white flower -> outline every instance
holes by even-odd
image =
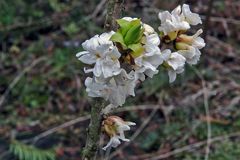
[[[170,83],[174,82],[176,78],[176,75],[181,73],[184,72],[184,68],[178,68],[180,69],[173,70],[169,69],[171,70],[168,70],[169,82]]]
[[[198,36],[204,32],[202,31],[204,30],[200,29],[191,37],[193,37],[192,46],[196,48],[201,49],[204,47],[205,47],[206,44],[205,43],[203,38],[202,38]]]
[[[175,8],[177,9],[173,10],[172,14],[167,11],[161,12],[160,12],[158,16],[161,21],[161,25],[158,29],[164,33],[164,35],[168,35],[171,32],[173,32],[181,30],[186,30],[190,28],[190,26],[188,22],[182,20],[181,16],[176,13],[178,13],[177,10],[179,9]]]
[[[186,58],[186,61],[187,63],[192,65],[197,64],[198,60],[199,61],[201,55],[201,51],[200,53],[199,49],[195,48],[191,46],[189,46],[187,50],[178,50],[177,52]]]
[[[143,25],[144,31],[145,36],[146,35],[153,34],[155,33],[154,29],[149,25],[144,23]]]
[[[110,94],[108,99],[110,103],[117,106],[121,106],[125,103],[126,99],[129,95],[134,96],[135,96],[135,92],[134,91],[136,84],[136,80],[133,73],[134,72],[127,74],[125,70],[122,70],[120,74],[116,76],[111,79],[108,85],[110,86],[111,90]]]
[[[151,34],[146,34],[144,38],[145,38],[144,45],[144,53],[140,56],[134,59],[135,63],[135,64],[134,68],[137,76],[141,81],[145,80],[145,76],[143,75],[146,75],[151,78],[153,77],[153,75],[158,73],[158,71],[157,69],[159,66],[163,61],[161,56],[161,52],[159,48],[160,40],[157,34],[155,33]]]
[[[133,71],[128,74],[127,73],[126,71],[122,69],[121,73],[118,75],[114,77],[114,78],[119,89],[124,91],[126,95],[126,96],[131,95],[131,96],[135,96],[135,94],[134,90],[137,82],[136,82],[137,80],[135,78],[134,73]]]
[[[135,59],[135,64],[136,64],[135,68],[136,72],[142,73],[141,72],[146,74],[147,76],[152,78],[153,75],[158,73],[158,71],[157,69],[160,64],[162,64],[163,60],[162,59],[160,50],[157,46],[149,45],[145,45],[145,52],[140,56],[136,58]]]
[[[115,148],[122,143],[120,141],[119,139],[121,138],[118,136],[114,136],[110,138],[110,140],[105,147],[102,148],[103,150],[107,150],[107,148],[111,147]]]
[[[190,25],[194,25],[201,24],[202,22],[200,17],[199,14],[195,13],[192,13],[190,10],[189,5],[185,4],[182,6],[182,10],[180,6],[176,7],[170,14],[168,11],[160,12],[158,16],[161,21],[161,26],[159,27],[159,31],[161,31],[165,34],[163,35],[173,34],[173,32],[176,32],[176,35],[178,31],[182,30],[184,31],[189,29],[190,27]]]
[[[96,77],[100,77],[102,74],[106,78],[119,74],[121,70],[120,65],[118,59],[121,55],[118,50],[109,39],[114,34],[113,30],[112,32],[106,33],[101,34],[100,36],[98,35],[95,36],[90,39],[85,41],[82,45],[83,47],[86,51],[83,51],[76,54],[76,55],[81,62],[88,64],[95,64],[94,68],[86,70],[84,71],[87,72],[93,72]]]
[[[201,18],[200,18],[199,14],[195,13],[192,13],[190,10],[190,9],[189,5],[185,4],[183,4],[182,9],[182,14],[187,22],[192,25],[202,24]]]
[[[96,78],[98,77],[92,78],[88,77],[85,81],[86,89],[88,96],[93,97],[101,97],[109,101],[111,105],[118,106],[122,106],[125,102],[126,98],[130,95],[135,96],[134,89],[136,85],[136,81],[133,73],[127,74],[125,70],[122,69],[119,75],[106,79],[102,77]]]
[[[87,77],[85,80],[86,91],[88,94],[88,96],[93,97],[103,97],[104,99],[108,99],[110,92],[111,92],[110,87],[103,82],[98,81],[96,80],[98,79],[94,78]]]
[[[111,137],[109,142],[108,143],[104,148],[103,146],[103,150],[105,150],[110,147],[114,147],[115,148],[121,143],[120,140],[129,142],[128,141],[130,140],[125,138],[124,131],[126,131],[130,130],[130,126],[136,125],[135,123],[131,122],[124,121],[124,120],[117,116],[108,116],[103,122],[103,127],[105,132]]]
[[[150,45],[157,47],[160,45],[160,39],[157,33],[152,33],[154,34],[149,34],[145,36],[146,40],[144,44],[149,46]]]
[[[93,97],[101,97],[105,99],[105,100],[109,100],[111,104],[118,105],[122,105],[125,101],[125,93],[121,94],[119,91],[114,79],[111,78],[109,81],[105,82],[98,81],[96,77],[94,78],[87,77],[85,81],[86,90],[88,94],[88,96]]]
[[[171,51],[167,49],[162,52],[162,58],[163,58],[165,62],[164,62],[166,67],[168,71],[169,78],[169,82],[172,83],[176,78],[176,74],[179,74],[183,72],[184,70],[185,61],[186,61],[185,57],[184,57],[180,54],[176,52],[171,53]]]
[[[201,49],[205,46],[205,42],[204,41],[199,35],[203,32],[202,29],[199,29],[196,34],[192,35],[194,36],[180,35],[177,40],[176,47],[178,50],[177,52],[184,56],[186,59],[187,63],[192,64],[197,64],[198,60],[199,61],[201,53],[199,49]]]
[[[201,53],[199,49],[193,47],[189,47],[189,50],[179,50],[178,53],[182,55],[186,58],[186,61],[187,63],[192,65],[197,64],[197,63],[200,59]]]

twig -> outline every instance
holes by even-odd
[[[146,120],[145,118],[145,120],[135,133],[131,136],[130,141],[129,143],[126,143],[122,146],[116,151],[111,154],[110,153],[109,159],[111,159],[115,157],[118,153],[119,151],[124,149],[125,148],[130,145],[131,142],[135,140],[137,136],[141,133],[151,120],[155,114],[157,112],[158,108],[155,108],[147,118]]]
[[[76,124],[77,123],[85,121],[90,119],[91,116],[89,115],[85,115],[87,116],[82,116],[75,119],[69,121],[57,126],[47,130],[41,133],[33,138],[28,140],[27,140],[22,141],[26,143],[29,142],[35,143],[39,140],[56,132],[60,130],[71,126]],[[162,108],[158,105],[141,105],[137,106],[131,106],[123,108],[120,108],[114,111],[113,113],[126,112],[126,111],[143,110],[149,110],[156,109],[160,109]]]
[[[215,17],[211,16],[211,17],[210,21],[215,22],[225,22],[230,24],[239,25],[240,25],[240,21],[232,18],[217,17]],[[206,16],[201,16],[202,19],[206,20]]]
[[[218,107],[217,111],[216,109],[214,113],[221,113],[223,111],[228,111],[233,109],[233,107],[240,103],[240,96],[237,96],[233,98],[232,99],[228,105],[226,107],[226,105]]]
[[[35,142],[38,141],[38,140],[50,135],[60,130],[71,126],[83,121],[88,120],[90,119],[90,115],[88,115],[86,116],[78,117],[78,118],[71,120],[60,125],[46,131],[38,135],[32,139],[28,140],[27,141],[27,142],[32,141],[34,140]],[[122,108],[118,108],[111,113],[114,113],[125,112],[129,111],[144,110],[162,109],[162,107],[158,105],[151,104],[149,105],[144,105],[130,106]],[[165,106],[165,108],[170,107],[172,108],[173,106],[171,105],[169,106]]]
[[[7,89],[0,98],[0,110],[2,106],[2,105],[4,102],[6,98],[9,93],[15,86],[24,75],[28,72],[35,66],[41,62],[45,60],[47,60],[47,58],[45,57],[41,57],[33,61],[31,65],[25,68],[16,78],[12,81]]]
[[[89,16],[90,19],[94,19],[101,10],[105,4],[107,0],[101,0],[99,4],[97,6],[93,13]]]
[[[40,19],[39,21],[29,21],[26,23],[19,23],[9,26],[4,27],[0,27],[0,32],[10,32],[10,31],[12,32],[19,29],[31,28],[36,27],[43,26],[41,25],[48,26],[53,24],[53,23],[52,19],[48,18],[42,18],[44,19]]]
[[[86,115],[88,116],[79,117],[75,119],[71,120],[53,128],[46,131],[38,135],[31,140],[36,139],[38,140],[56,132],[60,130],[61,129],[69,127],[77,123],[90,119],[90,115]],[[172,105],[168,106],[162,106],[155,104],[151,104],[147,105],[127,106],[122,108],[118,108],[111,113],[127,112],[129,111],[144,110],[148,110],[159,109],[171,107],[172,109],[173,107]],[[203,95],[203,91],[201,89],[201,93],[197,93],[193,95],[188,95],[185,97],[194,97],[193,99],[194,102],[196,99],[196,98],[202,95]],[[186,106],[187,103],[191,103],[189,101],[193,100],[192,99],[184,99],[179,103],[184,103],[185,105],[183,106]],[[211,91],[214,93],[217,91]],[[209,90],[208,92],[210,92]]]
[[[140,157],[144,157],[144,159],[154,160],[159,160],[171,157],[172,156],[173,156],[186,151],[189,151],[195,148],[198,148],[205,145],[207,142],[208,144],[208,140],[203,140],[205,141],[201,141],[193,144],[187,145],[183,147],[179,148],[169,152],[155,156],[150,155],[138,156],[138,160],[143,158]],[[240,132],[234,132],[236,133],[232,133],[227,135],[215,137],[210,140],[211,143],[218,142],[216,141],[221,141],[227,139],[240,136]],[[153,158],[150,158],[151,157]]]
[[[55,132],[65,128],[71,126],[75,124],[89,119],[90,117],[90,115],[86,115],[88,116],[79,117],[70,121],[64,123],[60,125],[46,131],[40,134],[33,138],[33,143],[37,142],[38,140],[47,136],[54,133]]]
[[[220,40],[217,38],[213,36],[209,36],[208,34],[207,39],[208,41],[214,43],[215,46],[216,42],[219,48],[219,46],[222,47],[231,48],[233,47],[229,44]],[[230,51],[226,53],[226,56],[230,56],[235,58],[238,59],[240,59],[236,56],[234,55],[239,54],[240,54],[240,51],[236,49],[237,50],[232,50],[235,52]]]

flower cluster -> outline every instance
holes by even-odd
[[[101,97],[110,103],[105,109],[105,112],[109,112],[110,109],[118,106],[122,106],[128,96],[135,96],[134,90],[137,84],[143,81],[148,77],[152,78],[157,73],[160,65],[168,71],[169,79],[170,83],[176,80],[176,75],[182,73],[184,70],[185,63],[192,65],[198,63],[201,53],[199,50],[205,46],[204,40],[198,36],[203,32],[200,28],[194,35],[187,35],[186,33],[190,28],[193,25],[201,24],[202,22],[199,15],[191,12],[189,6],[185,4],[183,6],[179,6],[171,12],[165,11],[159,13],[159,18],[161,22],[157,32],[149,25],[136,18],[126,17],[117,20],[118,26],[119,26],[118,30],[96,35],[90,39],[85,41],[82,46],[85,51],[80,52],[76,54],[77,58],[89,66],[84,68],[85,73],[92,73],[92,77],[87,77],[85,81],[86,91],[90,97]],[[124,136],[123,131],[131,129],[127,126],[134,123],[123,123],[124,121],[114,117],[110,117],[104,121],[104,128],[106,132],[111,138],[110,142],[108,144],[104,149],[110,146],[116,147],[120,143],[119,139],[127,141]],[[174,48],[174,52],[170,49],[160,50],[160,42],[170,46],[168,48]]]
[[[151,77],[158,72],[157,68],[163,63],[163,58],[159,48],[160,38],[153,28],[146,24],[143,24],[139,19],[135,18],[125,17],[117,21],[120,27],[117,32],[113,31],[92,37],[91,39],[85,41],[82,45],[85,51],[80,52],[76,55],[80,61],[91,66],[90,68],[84,68],[85,73],[93,72],[93,77],[87,77],[85,81],[86,89],[87,92],[90,97],[101,97],[108,101],[112,106],[122,106],[125,102],[127,95],[135,96],[134,88],[139,81],[144,81],[146,76]]]
[[[171,82],[175,81],[176,75],[183,72],[185,63],[186,62],[191,65],[197,64],[200,58],[201,53],[199,49],[202,49],[205,45],[204,41],[199,35],[203,32],[200,28],[195,34],[191,36],[186,34],[187,30],[189,30],[192,25],[197,25],[202,23],[201,19],[199,15],[190,11],[189,5],[184,4],[183,7],[179,6],[172,11],[171,13],[167,11],[161,12],[159,14],[159,19],[161,20],[161,24],[159,28],[161,38],[163,43],[168,43],[169,45],[172,41],[175,49],[175,53],[168,50],[162,51],[165,58],[164,63],[164,67],[168,70],[169,80]]]

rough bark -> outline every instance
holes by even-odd
[[[90,160],[94,159],[94,157],[96,153],[98,148],[98,144],[100,136],[101,129],[102,115],[100,114],[103,107],[104,107],[104,103],[102,99],[99,98],[95,100],[95,104],[91,106],[91,118],[89,126],[87,132],[87,139],[85,147],[82,153],[82,159],[85,160]]]
[[[116,20],[117,19],[121,18],[122,14],[122,12],[124,9],[124,0],[108,0],[107,14],[106,17],[104,28],[107,31],[109,31],[117,29],[117,25]]]
[[[104,100],[100,98],[99,98],[95,100],[95,104],[91,107],[91,117],[90,124],[88,128],[86,145],[82,153],[82,159],[85,160],[93,160],[95,156],[99,146],[99,142],[101,129],[102,115],[100,114],[103,107],[105,107]],[[106,17],[104,28],[107,31],[109,31],[117,29],[116,19],[120,18],[123,8],[123,6],[124,0],[108,0],[107,14]]]

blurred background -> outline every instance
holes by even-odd
[[[80,154],[86,141],[86,128],[89,122],[89,112],[92,99],[88,98],[83,83],[86,76],[83,71],[83,64],[74,56],[78,51],[82,51],[81,43],[94,35],[102,33],[106,12],[106,0],[0,0],[0,160],[17,160],[22,158],[19,153],[31,155],[29,160],[33,160],[32,155],[38,156],[37,160],[55,159],[60,160],[80,160]],[[204,36],[207,45],[202,52],[200,64],[191,67],[187,65],[184,73],[178,76],[176,81],[172,84],[168,83],[167,71],[160,70],[159,74],[141,84],[136,90],[136,97],[129,97],[124,107],[118,109],[116,114],[123,118],[138,123],[126,135],[133,141],[123,144],[109,153],[105,153],[100,149],[96,159],[133,160],[163,159],[168,160],[201,160],[209,156],[208,160],[240,160],[240,41],[240,0],[126,0],[123,16],[140,17],[142,21],[151,25],[157,29],[160,23],[157,16],[158,12],[162,10],[172,10],[179,4],[187,3],[191,6],[191,10],[200,14],[204,22],[202,26],[193,27],[192,32],[204,27]],[[109,137],[101,136],[101,145],[105,145]],[[45,154],[50,156],[41,156]],[[212,138],[207,141],[208,137]]]

